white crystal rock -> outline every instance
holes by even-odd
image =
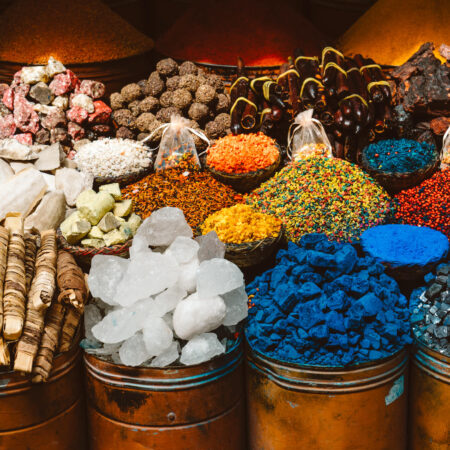
[[[217,295],[221,295],[243,286],[244,282],[243,274],[238,266],[229,261],[222,259],[215,258],[201,263],[197,272],[197,292],[200,298],[209,298]]]
[[[193,365],[208,361],[214,357],[225,352],[225,348],[214,333],[205,333],[194,337],[183,347],[180,360],[184,365]]]
[[[119,351],[116,351],[112,353],[111,357],[112,361],[114,364],[121,365],[122,363],[120,356]]]
[[[180,268],[178,280],[178,286],[185,290],[189,293],[195,292],[197,284],[197,272],[200,264],[197,258],[196,258],[186,264],[182,264],[179,266]]]
[[[124,308],[119,308],[109,313],[98,323],[92,328],[92,332],[95,338],[103,343],[112,344],[121,342],[131,337],[140,329],[142,322],[141,318],[132,310]]]
[[[22,67],[21,72],[21,79],[22,83],[29,84],[35,84],[39,82],[47,82],[49,78],[45,66],[29,66],[27,67]]]
[[[73,207],[76,203],[76,199],[83,191],[92,189],[94,178],[92,174],[80,172],[78,170],[69,168],[60,168],[55,173],[55,188],[63,191],[68,205]]]
[[[150,246],[168,246],[174,241],[177,236],[184,236],[192,239],[193,234],[192,230],[186,221],[183,213],[180,209],[171,207],[164,207],[152,213],[150,217],[144,220],[144,221],[138,230],[137,235],[145,235]]]
[[[80,107],[84,109],[89,113],[93,113],[95,109],[94,103],[92,98],[85,94],[77,94],[75,95],[74,95],[71,101],[72,106],[76,106]]]
[[[205,235],[197,237],[196,240],[200,245],[198,253],[198,258],[200,262],[201,262],[215,258],[223,259],[225,255],[226,246],[218,237],[216,231],[211,231]]]
[[[218,296],[200,299],[196,292],[184,300],[178,303],[173,316],[173,324],[176,335],[183,339],[187,340],[198,334],[214,330],[220,326],[226,314],[226,307],[223,299]]]
[[[101,356],[110,356],[114,353],[118,351],[121,345],[120,343],[118,344],[104,344],[103,347],[90,349],[84,349],[87,353],[96,355]]]
[[[154,308],[158,311],[165,311],[160,316],[158,313],[158,317],[162,317],[167,313],[173,311],[181,300],[187,296],[187,291],[178,286],[174,286],[167,289],[163,292],[157,295],[154,301],[155,305]]]
[[[173,331],[173,314],[170,312],[161,317],[163,318],[163,319],[171,330]]]
[[[174,286],[177,281],[179,268],[177,262],[173,257],[152,252],[147,253],[140,253],[132,259],[124,276],[118,285],[116,293],[114,297],[114,301],[123,306],[129,306],[139,300],[161,292],[167,288]]]
[[[84,307],[84,323],[85,337],[90,341],[97,341],[97,340],[92,333],[92,327],[98,323],[102,320],[102,314],[100,310],[96,305],[91,303]]]
[[[153,251],[150,249],[145,236],[136,234],[133,239],[132,244],[129,251],[131,260],[132,259],[134,259],[138,254],[143,253],[148,253]]]
[[[55,75],[66,71],[66,67],[59,61],[55,59],[51,56],[48,61],[46,68],[45,68],[47,73],[50,78],[53,78]]]
[[[228,326],[235,325],[245,319],[248,315],[248,297],[245,290],[245,286],[242,286],[232,291],[222,295],[224,301],[226,306],[226,315],[223,321],[223,325]]]
[[[150,356],[158,356],[170,346],[173,340],[173,333],[162,318],[156,317],[149,317],[146,321],[146,325],[143,331],[143,337],[146,348]]]
[[[88,285],[93,297],[99,297],[102,301],[111,305],[117,305],[118,303],[114,299],[115,294],[118,286],[125,274],[130,263],[129,260],[117,256],[101,255],[96,255],[92,258],[91,267],[88,278]]]
[[[151,362],[150,367],[165,367],[175,362],[179,357],[180,345],[177,341],[173,341],[171,345],[158,356],[154,358]]]
[[[138,332],[125,341],[120,348],[119,353],[120,359],[123,364],[129,366],[139,366],[151,357],[148,351],[144,342],[143,335],[141,332]]]
[[[179,264],[184,264],[188,263],[193,260],[196,256],[199,249],[199,244],[194,240],[190,238],[182,236],[178,236],[171,244],[166,250],[166,254],[169,254],[175,257],[175,258]]]

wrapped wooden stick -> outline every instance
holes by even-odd
[[[9,350],[7,344],[4,340],[3,337],[0,337],[0,366],[9,366],[10,362],[10,355]]]
[[[7,265],[8,246],[9,238],[9,233],[7,229],[3,227],[0,227],[0,331],[3,326],[3,296],[5,276]]]
[[[21,214],[17,213],[8,213],[5,221],[5,225],[10,234],[10,241],[8,251],[8,258],[4,285],[3,308],[3,335],[6,340],[15,340],[19,338],[22,332],[25,315],[26,291],[26,285],[25,266],[24,262],[25,256],[25,247],[23,235],[23,220]]]
[[[59,251],[57,265],[57,281],[60,292],[58,297],[58,301],[66,306],[66,313],[62,330],[59,350],[63,352],[67,351],[70,347],[73,341],[74,336],[79,325],[86,301],[88,296],[88,292],[83,272],[76,263],[73,257],[70,253],[63,251]]]
[[[27,294],[29,290],[35,273],[35,268],[37,248],[37,236],[32,234],[26,233],[24,238],[25,246],[25,264],[26,284]]]
[[[40,346],[35,361],[33,368],[33,374],[32,383],[38,383],[47,381],[53,365],[53,360],[55,352],[58,346],[61,331],[64,319],[65,306],[55,300],[50,307],[46,316],[46,320]]]
[[[32,370],[33,362],[38,351],[44,326],[45,312],[52,300],[56,285],[55,281],[57,252],[56,235],[55,230],[46,230],[41,235],[41,246],[38,251],[36,261],[36,273],[31,285],[28,297],[26,320],[23,333],[18,343],[14,367],[15,370],[30,373]]]

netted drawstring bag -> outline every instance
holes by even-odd
[[[288,151],[292,160],[297,161],[316,156],[332,157],[332,148],[324,129],[320,121],[312,117],[314,110],[310,109],[298,114],[295,118],[294,123],[290,126],[288,136]]]
[[[192,162],[199,167],[201,167],[193,137],[195,135],[204,140],[209,144],[209,141],[204,134],[189,127],[189,120],[177,115],[172,115],[170,123],[162,125],[155,130],[143,142],[148,140],[161,129],[163,130],[156,161],[154,166],[155,170],[162,170],[177,166],[183,158],[191,158]]]
[[[450,170],[450,127],[449,127],[444,135],[443,139],[443,143],[441,159],[441,169],[443,170],[445,169]]]

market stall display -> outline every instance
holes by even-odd
[[[200,249],[207,241],[199,243],[192,239],[193,233],[180,209],[168,207],[156,211],[145,220],[137,233],[130,251],[130,259],[122,259],[112,256],[94,256],[88,280],[92,295],[103,302],[91,304],[86,321],[86,334],[92,338],[86,344],[86,352],[112,358],[116,363],[133,366],[165,367],[178,361],[185,365],[199,364],[225,352],[227,345],[226,340],[219,340],[221,326],[235,326],[247,316],[247,303],[243,275],[237,266],[215,255],[206,260],[200,260],[198,256]],[[149,246],[157,247],[153,252]]]

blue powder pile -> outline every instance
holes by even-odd
[[[246,333],[249,343],[254,349],[275,359],[299,364],[340,367],[384,358],[399,350],[411,341],[409,330],[409,314],[407,300],[400,292],[397,282],[386,275],[383,266],[370,257],[359,258],[353,245],[330,242],[324,234],[309,234],[302,237],[298,246],[290,242],[287,250],[280,250],[277,255],[277,265],[254,280],[247,288],[253,306],[249,311]]]
[[[449,251],[450,245],[447,237],[442,233],[427,227],[421,227],[410,225],[392,224],[394,225],[382,225],[371,228],[365,231],[361,237],[361,244],[365,252],[379,262],[387,263],[392,267],[406,267],[417,266],[422,267],[432,264],[436,264],[446,257]]]
[[[398,140],[384,140],[368,145],[363,151],[364,156],[367,160],[371,168],[387,173],[395,172],[399,173],[414,172],[427,166],[435,159],[435,147],[424,142],[419,142],[412,140],[400,139]]]

